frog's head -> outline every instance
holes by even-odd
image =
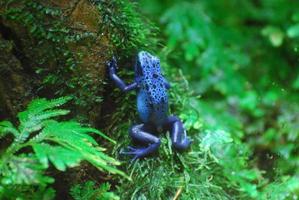
[[[139,52],[136,59],[135,70],[135,77],[137,81],[148,79],[152,79],[156,77],[161,76],[160,61],[157,57],[152,55],[149,53],[145,51],[140,51],[142,52]]]

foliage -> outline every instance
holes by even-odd
[[[120,200],[120,198],[112,192],[109,192],[110,186],[110,184],[106,183],[101,184],[99,188],[96,187],[94,182],[90,181],[87,181],[87,182],[75,185],[71,188],[70,193],[72,197],[76,200],[83,200],[81,199],[88,200]]]
[[[19,125],[16,128],[10,121],[4,121],[0,122],[0,130],[1,138],[6,137],[9,133],[14,137],[13,142],[1,154],[0,164],[1,178],[1,190],[4,191],[1,195],[6,195],[6,190],[13,189],[16,187],[33,185],[45,188],[48,184],[53,183],[54,179],[46,175],[45,171],[49,166],[50,162],[56,169],[64,171],[69,167],[77,166],[83,160],[87,161],[96,167],[97,169],[106,171],[112,173],[116,173],[124,176],[126,175],[112,166],[120,163],[103,152],[104,149],[99,147],[97,143],[89,134],[93,133],[102,137],[114,143],[115,142],[96,129],[82,125],[74,121],[57,121],[52,118],[68,114],[69,110],[57,108],[71,99],[67,97],[53,99],[55,100],[37,99],[29,104],[26,110],[18,114]]]
[[[17,199],[24,200],[30,199],[37,200],[51,200],[55,198],[55,191],[54,189],[39,185],[34,188],[30,185],[6,185],[4,188],[1,184],[0,189],[0,195],[1,199],[9,200],[10,199]]]

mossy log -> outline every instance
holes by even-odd
[[[105,76],[105,63],[110,57],[109,51],[111,47],[107,34],[104,32],[100,32],[101,21],[101,16],[96,5],[87,0],[75,0],[71,1],[61,0],[53,0],[51,1],[39,1],[33,4],[28,1],[22,1],[6,4],[0,11],[1,54],[0,57],[1,80],[0,82],[1,118],[14,116],[31,99],[38,96],[45,96],[50,98],[60,95],[70,95],[75,97],[76,113],[86,117],[93,123],[100,114],[100,101],[103,90],[103,84]],[[58,55],[63,53],[67,54],[66,56]],[[61,31],[65,31],[65,34],[60,34]]]

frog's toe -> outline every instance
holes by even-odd
[[[146,148],[136,148],[129,146],[127,149],[127,151],[121,151],[120,153],[124,155],[134,155],[134,156],[133,160],[135,157],[135,159],[143,157],[145,154],[146,156]]]
[[[129,149],[131,151],[136,151],[137,149],[137,148],[130,146],[128,146],[127,149]]]
[[[179,142],[174,142],[173,145],[177,150],[185,150],[189,148],[191,143],[193,142],[188,138],[186,137],[183,141]]]
[[[131,160],[130,162],[132,163],[141,158],[143,157],[139,155],[135,155]]]
[[[132,162],[136,161],[136,160],[144,157],[147,153],[146,148],[139,148],[129,147],[128,146],[127,151],[125,151],[119,152],[123,155],[132,155],[133,157],[131,161]]]

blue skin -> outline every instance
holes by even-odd
[[[134,82],[128,85],[116,75],[116,69],[117,65],[114,57],[107,65],[109,72],[110,79],[113,80],[117,87],[126,92],[133,90],[137,90],[137,109],[142,123],[137,125],[133,125],[129,131],[132,138],[134,140],[145,145],[145,148],[140,148],[128,147],[128,151],[121,153],[126,154],[133,155],[133,161],[148,155],[158,150],[161,143],[160,139],[157,137],[157,133],[162,131],[164,132],[170,130],[172,145],[176,150],[184,150],[188,148],[190,144],[190,141],[186,134],[183,124],[179,118],[175,116],[168,116],[168,98],[167,91],[170,87],[170,85],[163,76],[161,72],[160,63],[159,59],[145,51],[142,51],[138,53],[135,66],[135,77]]]

